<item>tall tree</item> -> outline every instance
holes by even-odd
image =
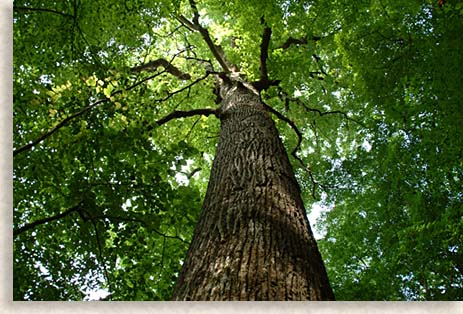
[[[97,298],[95,291],[112,300],[258,300],[357,299],[461,299],[462,185],[460,109],[462,6],[455,1],[347,1],[219,1],[213,0],[35,1],[14,0],[14,222],[14,300],[75,300]],[[325,209],[318,223],[320,255],[306,215],[314,208]]]
[[[241,83],[225,77],[219,88],[222,98],[218,116],[221,121],[221,134],[200,219],[174,294],[174,299],[187,300],[329,300],[334,298],[317,246],[309,225],[300,195],[300,191],[286,153],[268,109],[260,100],[258,91]]]

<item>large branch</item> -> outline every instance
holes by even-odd
[[[293,129],[297,136],[298,140],[296,145],[291,152],[291,155],[295,156],[296,158],[297,150],[299,150],[302,140],[302,134],[297,127],[294,122],[279,112],[274,109],[270,106],[264,103],[263,103],[266,108],[273,114],[277,116],[279,119],[289,124],[292,129]]]
[[[268,50],[272,32],[270,27],[266,26],[265,26],[263,31],[261,43],[260,48],[260,69],[261,73],[260,78],[261,81],[268,81],[267,61],[268,57]],[[262,17],[261,23],[265,23],[264,19]]]
[[[188,28],[193,31],[198,31],[201,35],[212,53],[226,74],[227,73],[231,73],[231,67],[230,63],[226,59],[223,50],[220,46],[214,44],[211,38],[208,30],[201,25],[199,21],[200,15],[196,4],[194,0],[190,0],[189,2],[193,12],[193,20],[189,21],[186,17],[180,15],[177,17],[180,22]]]
[[[74,206],[59,214],[49,217],[37,220],[13,231],[13,236],[15,237],[40,225],[58,220],[67,216],[74,212],[78,212],[82,211],[81,202],[75,206]],[[87,213],[85,213],[91,220],[95,228],[96,233],[98,233],[95,223],[95,219],[103,220],[105,219],[123,221],[137,222],[147,224],[147,222],[140,218],[128,218],[115,216],[105,215],[96,215],[92,216]],[[149,228],[159,235],[168,238],[177,239],[185,243],[189,244],[188,242],[177,236],[170,236],[162,233],[151,227]],[[81,217],[85,222],[89,219],[84,219],[84,217],[81,213]],[[198,169],[194,171],[199,171]],[[101,253],[101,247],[100,250]]]
[[[273,85],[278,85],[280,81],[276,80],[269,80],[267,67],[268,53],[269,46],[272,32],[270,27],[264,26],[260,48],[260,79],[251,84],[259,91],[267,89]],[[266,23],[263,17],[261,19],[261,23],[264,24]]]
[[[183,72],[172,64],[172,63],[164,59],[160,58],[161,59],[154,60],[142,65],[131,68],[131,70],[135,72],[148,71],[152,72],[156,71],[158,67],[162,66],[165,70],[165,71],[182,80],[187,80],[191,79],[191,75],[187,73]]]
[[[175,119],[194,116],[199,115],[209,116],[210,114],[216,115],[217,113],[216,109],[209,108],[205,108],[203,109],[195,109],[188,111],[178,111],[176,110],[172,112],[166,116],[157,121],[156,120],[156,124],[160,126],[174,119]]]

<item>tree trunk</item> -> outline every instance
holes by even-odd
[[[300,190],[274,122],[256,94],[240,83],[221,87],[223,98],[220,110],[221,133],[200,218],[195,230],[191,244],[173,295],[173,300],[333,300],[334,296],[328,281],[322,259],[311,231],[300,194]]]

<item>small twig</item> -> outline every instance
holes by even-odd
[[[101,58],[98,54],[98,53],[94,51],[93,47],[90,43],[86,37],[89,34],[84,34],[78,23],[74,23],[74,28],[75,26],[78,31],[78,32],[85,43],[85,46],[88,47],[89,50],[93,60],[101,67],[104,68],[103,62],[100,60]]]
[[[198,117],[191,127],[190,129],[184,138],[184,140],[188,138],[197,124],[201,119],[201,117]]]

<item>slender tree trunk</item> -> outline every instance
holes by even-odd
[[[333,300],[334,298],[321,257],[309,225],[300,195],[300,190],[274,123],[257,95],[242,85],[222,86],[223,98],[219,117],[221,121],[221,132],[201,216],[173,295],[173,300]]]

